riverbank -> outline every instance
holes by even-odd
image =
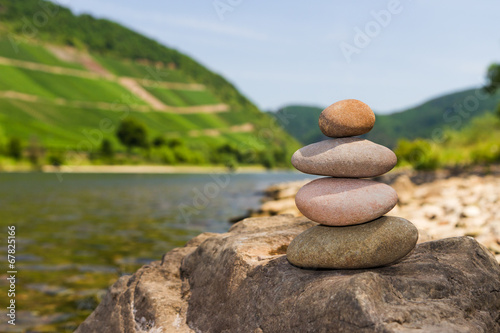
[[[390,185],[397,191],[399,198],[398,205],[386,215],[396,215],[409,220],[416,225],[420,232],[419,242],[423,242],[451,237],[464,236],[472,236],[491,251],[500,262],[500,194],[500,165],[487,167],[478,167],[467,170],[441,170],[433,172],[415,172],[407,170],[396,170],[376,179]],[[310,180],[305,180],[273,185],[263,192],[264,198],[261,207],[257,210],[249,212],[249,216],[270,216],[284,214],[301,215],[295,205],[294,198],[298,190]]]
[[[264,173],[270,171],[262,166],[243,166],[232,169],[222,166],[190,166],[186,165],[178,166],[146,165],[89,165],[67,166],[56,167],[51,165],[44,165],[38,171],[28,166],[4,166],[0,171],[0,173],[19,172],[37,172],[61,174],[64,173],[95,173],[138,174],[166,174],[189,173],[197,174],[202,173]],[[273,172],[279,172],[286,171],[295,172],[290,169],[272,169]]]

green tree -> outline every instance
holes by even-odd
[[[487,82],[487,83],[485,87],[485,90],[491,94],[495,93],[496,91],[500,86],[500,64],[493,64],[489,66],[486,76]]]
[[[30,139],[29,144],[27,148],[27,151],[28,159],[34,168],[39,168],[40,166],[40,162],[44,157],[45,153],[45,149],[44,148],[40,143],[37,136],[32,136]]]
[[[100,147],[100,155],[106,159],[110,160],[114,158],[114,148],[111,141],[108,139],[103,139],[103,140]]]
[[[276,166],[276,161],[273,154],[268,152],[263,152],[263,153],[261,157],[261,163],[265,168],[269,170],[275,168]]]
[[[4,155],[5,154],[6,156],[7,150],[7,143],[8,141],[4,131],[1,125],[0,126],[0,154]]]
[[[404,139],[398,140],[398,144],[394,151],[397,156],[398,160],[398,164],[406,163],[412,166],[416,170],[431,170],[435,169],[439,167],[439,160],[437,155],[430,143],[426,140],[422,139],[418,139],[411,141]]]
[[[56,167],[58,167],[64,164],[65,163],[64,156],[59,152],[53,152],[48,156],[48,160],[50,164]]]
[[[132,118],[129,118],[122,120],[117,130],[116,134],[118,138],[123,145],[127,147],[129,154],[134,147],[146,148],[148,145],[147,133],[147,129],[145,125],[137,120]]]
[[[485,87],[484,87],[487,92],[491,94],[493,94],[497,91],[500,86],[500,64],[491,64],[488,69],[486,75],[487,83]],[[496,111],[496,115],[500,118],[500,103],[497,107]]]
[[[154,147],[159,148],[166,145],[167,143],[166,139],[164,137],[160,136],[154,138],[152,143]]]
[[[165,164],[170,165],[176,164],[177,161],[174,153],[171,149],[167,148],[163,148],[161,151],[161,163]]]
[[[174,148],[179,146],[183,146],[184,144],[184,142],[179,138],[173,138],[169,140],[166,143],[168,146],[169,147],[173,149]]]
[[[234,172],[238,166],[238,163],[232,158],[230,158],[226,160],[225,163],[224,163],[229,172]]]
[[[20,139],[15,137],[13,137],[9,139],[7,146],[7,155],[15,159],[16,160],[20,160],[22,157],[23,148],[22,147],[22,143]]]

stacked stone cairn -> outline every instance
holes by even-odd
[[[396,165],[397,159],[394,153],[387,148],[356,136],[369,132],[375,124],[375,115],[369,106],[355,98],[334,103],[321,112],[319,126],[322,132],[331,139],[311,144],[296,151],[292,157],[292,163],[295,168],[305,173],[326,176],[312,181],[301,188],[296,195],[295,203],[302,214],[319,225],[310,228],[297,236],[290,244],[287,250],[287,258],[293,265],[303,268],[344,269],[363,269],[389,265],[399,261],[413,250],[418,238],[418,231],[412,223],[400,217],[383,216],[395,206],[398,200],[397,193],[388,185],[364,178],[376,177],[388,172]]]

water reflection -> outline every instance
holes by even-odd
[[[19,322],[16,326],[40,331],[71,332],[97,305],[105,291],[120,275],[132,273],[141,266],[153,260],[160,260],[164,253],[175,247],[181,246],[189,239],[202,232],[225,232],[230,226],[227,219],[243,214],[248,208],[257,208],[260,198],[259,192],[271,184],[279,182],[307,178],[303,174],[291,173],[241,174],[228,176],[227,186],[211,187],[206,185],[216,183],[210,175],[116,175],[82,174],[66,175],[61,183],[54,174],[0,174],[0,208],[2,230],[8,225],[17,225],[17,267],[19,272],[18,291],[16,295]],[[186,219],[180,212],[179,206],[194,208]],[[0,307],[5,309],[7,299],[0,297]],[[196,197],[206,190],[208,194],[205,199]],[[10,328],[0,322],[0,332]],[[0,276],[0,285],[5,286],[5,276]],[[2,246],[1,250],[4,257],[6,246]]]

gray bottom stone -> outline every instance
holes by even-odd
[[[407,255],[415,246],[418,239],[418,231],[412,223],[400,217],[384,216],[366,223],[357,225],[337,227],[320,225],[311,228],[298,235],[290,244],[287,251],[287,258],[293,265],[304,268],[349,269],[369,268],[383,266],[393,263]]]

